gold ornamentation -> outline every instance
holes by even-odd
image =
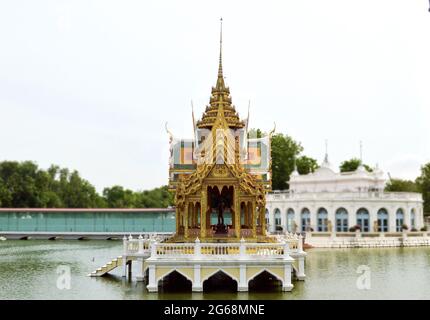
[[[204,155],[198,159],[195,169],[191,173],[185,172],[179,174],[178,180],[170,183],[175,193],[175,202],[178,218],[183,218],[186,232],[182,232],[181,223],[177,222],[177,234],[184,234],[184,237],[176,237],[173,241],[186,241],[198,234],[198,230],[188,230],[188,206],[192,201],[201,203],[200,224],[200,234],[201,240],[211,241],[216,236],[211,228],[207,228],[210,223],[210,200],[207,193],[208,187],[216,187],[221,191],[225,186],[234,188],[232,206],[231,210],[234,217],[234,228],[228,233],[228,237],[235,237],[237,241],[241,235],[245,237],[256,239],[257,235],[264,236],[265,193],[268,188],[264,183],[246,170],[240,158],[239,151],[239,138],[233,131],[244,128],[246,123],[240,119],[232,103],[229,88],[225,86],[222,68],[222,52],[221,48],[222,42],[220,42],[220,57],[217,82],[215,87],[213,87],[209,106],[207,106],[201,120],[196,122],[196,127],[210,129],[210,134],[199,148]],[[252,216],[251,229],[241,233],[240,216],[241,212],[240,205],[241,201],[251,202],[252,210]],[[260,227],[256,226],[257,216],[260,220]],[[216,134],[220,128],[224,134]],[[275,131],[271,130],[270,137]],[[270,172],[272,163],[270,159]],[[222,159],[222,164],[217,160]],[[265,241],[264,238],[257,240]]]

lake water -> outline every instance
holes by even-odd
[[[11,241],[0,241],[0,299],[172,299],[349,299],[430,299],[430,247],[408,248],[331,249],[309,249],[306,264],[306,280],[302,282],[295,281],[293,292],[201,293],[182,292],[178,293],[148,293],[142,282],[124,280],[119,269],[114,270],[111,275],[100,278],[91,278],[86,275],[122,253],[122,243],[118,241],[41,241],[31,240]],[[57,268],[60,266],[69,266],[71,271],[71,289],[57,289]],[[370,289],[357,289],[357,280],[363,273],[356,273],[360,267],[370,271]]]

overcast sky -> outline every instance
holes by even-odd
[[[302,143],[307,155],[323,161],[326,138],[329,142],[329,158],[336,167],[343,160],[359,156],[359,140],[363,141],[363,155],[365,163],[379,166],[394,177],[414,179],[419,173],[420,164],[430,161],[430,16],[427,0],[323,0],[269,1],[80,1],[16,1],[0,2],[0,160],[34,160],[43,168],[56,164],[77,170],[101,191],[103,187],[119,184],[134,190],[152,188],[168,183],[168,138],[164,129],[165,121],[176,137],[192,137],[191,99],[194,103],[196,117],[200,118],[216,80],[219,38],[219,17],[223,17],[223,46],[224,74],[239,114],[245,118],[249,99],[251,103],[250,126],[269,131],[276,120],[277,131],[286,133]]]

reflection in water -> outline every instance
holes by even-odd
[[[430,299],[430,247],[410,248],[326,249],[309,249],[306,264],[306,281],[294,282],[293,292],[284,292],[277,290],[275,285],[267,290],[258,290],[253,281],[250,292],[230,292],[217,289],[207,293],[175,292],[166,289],[158,293],[147,293],[144,283],[123,279],[119,268],[103,278],[91,278],[86,275],[101,266],[111,259],[121,254],[122,246],[121,241],[38,241],[34,240],[22,241],[0,241],[0,299]],[[358,290],[356,284],[358,276],[357,269],[361,264],[370,267],[371,290]],[[57,289],[57,280],[59,276],[56,271],[59,265],[71,267],[71,289]],[[269,285],[272,280],[264,281],[260,284]],[[133,265],[133,275],[138,270]]]

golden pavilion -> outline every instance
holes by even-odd
[[[272,132],[262,137],[251,137],[248,131],[248,119],[240,119],[231,98],[230,91],[224,81],[222,61],[222,23],[221,25],[218,75],[215,87],[212,87],[210,99],[200,120],[194,122],[194,112],[193,117],[194,135],[193,139],[177,139],[167,130],[170,136],[169,189],[175,193],[176,219],[176,233],[171,241],[178,242],[194,241],[197,237],[206,242],[232,242],[243,238],[249,241],[266,242],[265,193],[271,189],[271,172],[270,139]]]

